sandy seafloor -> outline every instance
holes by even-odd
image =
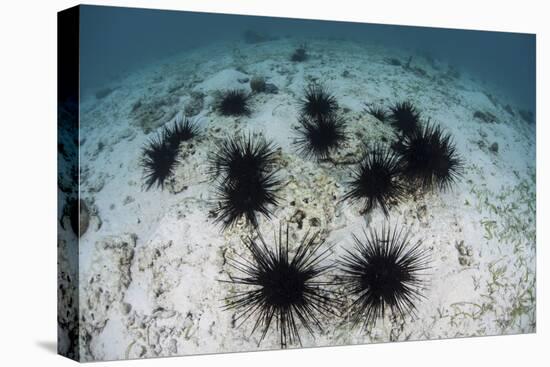
[[[239,238],[248,232],[241,224],[224,232],[209,212],[215,207],[214,187],[206,174],[206,157],[227,137],[246,132],[265,135],[281,148],[279,177],[286,181],[272,220],[260,220],[260,230],[271,243],[278,224],[288,221],[297,240],[307,231],[319,231],[333,247],[332,261],[353,245],[351,233],[359,234],[366,225],[378,227],[386,220],[379,209],[366,216],[360,214],[361,206],[339,201],[346,189],[354,162],[358,160],[362,142],[371,143],[391,138],[393,130],[365,112],[365,101],[386,106],[407,99],[452,135],[465,166],[464,177],[448,192],[417,193],[390,211],[390,223],[407,226],[431,253],[431,263],[423,301],[419,303],[416,316],[400,320],[387,316],[368,332],[353,328],[345,319],[323,319],[324,332],[311,337],[303,327],[300,331],[303,347],[535,332],[535,125],[519,117],[518,108],[485,84],[439,61],[415,54],[412,63],[416,70],[390,64],[386,58],[396,58],[405,63],[410,54],[398,50],[343,40],[307,39],[309,60],[300,64],[289,61],[289,55],[302,40],[282,39],[258,44],[226,43],[189,51],[125,76],[109,85],[107,92],[83,97],[81,104],[81,197],[88,203],[92,213],[89,230],[80,239],[80,351],[82,360],[121,359],[281,348],[274,326],[258,348],[260,333],[251,334],[252,320],[237,328],[233,319],[235,312],[222,310],[223,298],[232,294],[233,286],[219,281],[236,272],[224,261],[229,253],[247,254]],[[298,102],[307,83],[320,81],[337,97],[350,139],[332,162],[319,163],[300,157],[292,144],[296,136]],[[189,116],[201,126],[202,138],[184,144],[175,177],[164,190],[142,188],[141,147],[163,126],[174,121],[178,113]],[[256,75],[263,76],[278,88],[278,93],[257,93],[251,97],[252,114],[248,117],[222,117],[212,108],[215,91],[236,88],[250,91],[249,79]],[[495,121],[487,122],[473,116],[476,111],[495,115]]]

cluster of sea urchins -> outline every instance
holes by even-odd
[[[276,194],[280,186],[280,182],[277,178],[276,156],[277,152],[275,145],[262,137],[242,136],[238,135],[222,142],[218,150],[212,154],[209,160],[210,166],[209,171],[211,176],[217,183],[216,193],[217,197],[217,206],[214,210],[217,216],[216,221],[222,223],[224,228],[234,225],[238,220],[243,219],[254,227],[258,227],[258,216],[262,215],[268,218],[272,215],[270,207],[277,205],[278,200]]]
[[[298,136],[295,141],[295,145],[300,153],[306,157],[321,160],[328,159],[332,153],[338,150],[347,139],[345,130],[346,126],[344,119],[338,113],[338,104],[335,97],[328,92],[322,85],[316,84],[311,84],[306,88],[304,97],[300,102],[301,112],[298,122]]]
[[[259,233],[257,238],[249,237],[242,241],[250,256],[227,257],[228,265],[236,271],[227,282],[235,285],[240,289],[226,299],[225,309],[237,311],[235,318],[238,326],[251,319],[253,323],[252,332],[260,331],[259,345],[274,323],[282,349],[291,344],[302,344],[299,332],[299,325],[314,337],[314,331],[323,332],[322,323],[328,319],[342,316],[351,321],[353,326],[361,325],[363,329],[374,325],[378,319],[383,319],[388,310],[393,317],[415,316],[416,302],[421,299],[429,262],[429,253],[421,247],[422,241],[412,241],[408,232],[396,227],[392,228],[388,226],[379,231],[373,230],[366,232],[364,240],[354,235],[355,248],[345,253],[339,262],[339,277],[327,277],[333,267],[333,263],[326,263],[332,247],[326,246],[323,250],[324,242],[318,232],[310,236],[308,231],[296,245],[289,235],[288,226],[284,235],[281,227],[274,247],[268,244]],[[348,306],[339,300],[338,294],[329,288],[338,285],[343,286],[350,300]]]
[[[355,246],[338,261],[338,276],[329,277],[334,264],[326,262],[331,250],[318,233],[307,234],[298,242],[281,229],[273,247],[268,244],[258,230],[260,216],[271,218],[273,206],[279,205],[277,193],[282,183],[278,178],[277,147],[263,137],[237,135],[222,142],[209,158],[209,173],[216,185],[216,206],[213,211],[217,222],[227,229],[240,221],[256,229],[255,235],[242,240],[249,255],[227,257],[228,265],[240,274],[231,276],[229,282],[243,289],[226,298],[226,309],[236,310],[236,321],[243,323],[250,319],[254,320],[252,331],[260,330],[260,344],[274,324],[282,348],[301,342],[299,331],[301,326],[313,336],[316,331],[323,331],[322,323],[327,319],[342,315],[355,326],[360,325],[364,329],[384,318],[388,310],[395,317],[415,316],[416,304],[421,298],[430,257],[420,241],[412,241],[409,232],[397,227],[383,226],[381,230],[369,229],[361,238],[353,235]],[[362,158],[355,168],[343,199],[362,203],[362,213],[367,213],[378,207],[388,218],[391,207],[403,201],[410,186],[426,189],[447,189],[461,176],[462,163],[450,136],[429,122],[422,123],[420,111],[410,102],[401,102],[386,109],[369,104],[367,112],[395,129],[396,140],[390,148],[382,145],[365,146]],[[320,84],[311,84],[306,89],[300,104],[298,135],[294,145],[303,156],[321,161],[328,160],[347,141],[345,121],[340,114],[337,99]],[[180,143],[194,138],[199,133],[195,125],[180,119],[151,139],[143,150],[142,161],[146,189],[157,186],[162,189],[176,167]],[[249,95],[240,90],[230,90],[219,94],[215,102],[215,109],[220,115],[233,116],[250,115]],[[350,306],[338,300],[337,293],[329,288],[336,285],[344,286]]]
[[[362,213],[367,213],[377,207],[381,208],[385,216],[389,216],[389,207],[395,205],[404,200],[408,188],[428,190],[438,189],[445,190],[451,187],[462,174],[463,165],[450,135],[442,131],[440,127],[432,124],[428,121],[422,124],[420,111],[410,102],[401,102],[392,106],[389,113],[380,107],[367,106],[367,112],[383,122],[388,122],[396,131],[396,140],[392,145],[391,150],[378,144],[371,147],[365,146],[363,158],[352,173],[353,178],[349,183],[349,189],[344,198],[356,202],[363,202]]]

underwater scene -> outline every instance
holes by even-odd
[[[82,361],[108,360],[525,333],[536,331],[536,176],[535,35],[139,9],[80,6],[80,100],[65,111],[79,115],[78,167],[67,167],[70,143],[60,129],[60,168],[79,176],[78,195],[60,187],[59,254],[78,252],[78,267],[60,256],[59,265],[77,271],[77,290],[66,273],[59,280],[62,301],[79,304],[76,311],[59,312],[60,348],[77,348]]]

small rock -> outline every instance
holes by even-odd
[[[426,71],[423,69],[419,67],[414,67],[410,69],[418,76],[421,77],[426,77],[428,75]]]
[[[515,114],[511,106],[509,105],[510,104],[506,105],[504,109],[505,109],[505,111],[509,113],[511,116],[515,116]]]
[[[496,116],[489,112],[475,111],[473,115],[473,117],[478,119],[486,123],[495,123],[497,120]]]
[[[103,188],[105,184],[105,180],[103,176],[99,176],[97,180],[93,181],[89,186],[88,188],[88,192],[92,193],[96,193],[100,192]]]
[[[126,205],[135,201],[135,198],[131,196],[127,195],[123,202],[123,205]]]
[[[289,221],[289,222],[293,223],[297,223],[298,227],[298,229],[302,229],[303,225],[303,221],[306,217],[306,216],[305,212],[299,209],[292,215],[292,216]]]
[[[478,140],[477,143],[478,147],[481,149],[485,148],[485,146],[486,146],[484,141],[482,140]]]
[[[494,153],[498,153],[499,148],[498,143],[494,142],[489,148],[490,151]]]
[[[266,83],[264,78],[260,76],[254,76],[250,81],[250,86],[252,91],[256,93],[258,93],[265,92],[266,88]]]
[[[134,139],[135,138],[137,134],[135,130],[136,129],[127,128],[119,133],[117,137],[117,141],[124,139],[126,139],[130,141]]]
[[[125,315],[129,314],[132,308],[132,307],[129,303],[123,302],[122,305],[122,311]]]
[[[278,92],[278,87],[275,85],[271,83],[266,83],[265,88],[265,93],[273,94],[277,94]]]
[[[388,64],[394,66],[401,66],[402,64],[403,63],[399,60],[395,58],[385,58],[384,61]]]
[[[309,222],[311,227],[316,227],[320,226],[321,223],[320,222],[319,218],[313,217],[314,218],[310,218]]]
[[[457,241],[455,245],[456,250],[457,248],[458,254],[458,261],[461,266],[471,266],[473,263],[473,250],[470,246],[466,246],[463,241]]]

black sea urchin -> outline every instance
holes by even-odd
[[[272,171],[275,165],[277,152],[276,147],[273,142],[269,142],[262,137],[254,139],[249,135],[248,137],[242,136],[238,136],[223,141],[217,151],[213,153],[209,160],[210,165],[209,172],[213,178],[218,178],[222,177],[222,181],[245,180],[248,178],[263,175]]]
[[[297,130],[299,135],[294,144],[295,144],[301,154],[308,158],[312,157],[320,160],[329,158],[330,153],[338,149],[347,139],[345,131],[345,123],[342,118],[334,114],[323,116],[318,116],[316,119],[306,115],[301,115],[299,119],[299,126]]]
[[[189,119],[185,118],[177,117],[172,127],[166,127],[165,132],[166,140],[177,150],[182,142],[190,140],[198,136],[199,130],[196,124],[192,123]]]
[[[323,331],[319,315],[326,316],[334,315],[338,302],[330,296],[329,291],[322,291],[321,286],[328,284],[318,279],[330,269],[330,265],[320,265],[328,257],[330,248],[319,251],[325,241],[319,239],[319,232],[311,236],[305,234],[290,260],[289,256],[289,240],[289,232],[287,227],[285,239],[280,227],[276,249],[270,249],[261,236],[256,239],[249,238],[243,241],[252,256],[252,261],[242,257],[228,259],[228,264],[244,275],[239,277],[231,277],[231,283],[252,288],[238,292],[234,295],[226,298],[225,310],[237,309],[236,318],[241,324],[252,317],[256,319],[252,333],[261,328],[261,337],[259,343],[263,340],[273,322],[280,336],[280,348],[286,348],[288,344],[301,343],[299,332],[299,324],[313,336],[314,328]]]
[[[177,160],[178,147],[175,147],[172,142],[168,139],[168,134],[166,129],[162,133],[158,134],[150,139],[142,151],[142,157],[140,163],[143,169],[144,181],[145,181],[144,186],[148,191],[155,184],[162,189],[167,179],[173,175]]]
[[[258,227],[258,215],[261,214],[270,219],[272,213],[269,206],[278,204],[278,200],[276,193],[280,186],[280,181],[276,179],[275,174],[271,173],[269,174],[260,174],[248,177],[242,177],[238,179],[221,182],[217,190],[217,194],[218,208],[214,211],[217,215],[216,222],[221,222],[225,228],[230,227],[243,217],[246,222],[254,227]]]
[[[409,135],[418,130],[419,126],[420,116],[420,112],[416,108],[411,102],[406,101],[401,103],[396,103],[394,106],[390,107],[390,124],[401,133],[401,135],[405,136]]]
[[[326,90],[326,88],[319,84],[313,83],[314,84],[309,84],[304,93],[304,98],[300,102],[302,115],[306,115],[313,118],[327,117],[336,113],[338,108],[338,104],[335,97]]]
[[[401,159],[404,174],[425,189],[430,189],[437,187],[443,190],[447,189],[455,183],[462,174],[463,165],[450,135],[443,133],[439,126],[432,125],[428,122],[423,128],[419,129],[405,138],[400,149]]]
[[[219,94],[216,98],[215,104],[215,108],[221,115],[228,116],[248,116],[250,113],[250,97],[245,91],[241,90],[234,89],[221,92]]]
[[[210,175],[218,181],[217,195],[218,207],[215,212],[218,216],[216,220],[223,223],[225,229],[243,217],[247,222],[257,228],[258,222],[257,215],[261,214],[269,218],[271,216],[270,205],[277,205],[277,198],[276,193],[280,187],[280,181],[276,178],[277,170],[275,166],[277,152],[274,144],[261,137],[254,139],[249,135],[248,137],[238,136],[224,141],[219,149],[210,158]]]
[[[388,118],[389,117],[389,113],[382,107],[370,104],[366,104],[366,112],[377,119],[381,122],[385,122]]]
[[[369,150],[368,148],[362,160],[353,173],[353,179],[349,184],[351,189],[345,194],[344,199],[350,199],[354,201],[359,201],[364,200],[364,204],[363,213],[367,213],[377,206],[381,208],[385,216],[389,216],[388,206],[392,204],[396,204],[401,201],[405,193],[405,187],[399,178],[401,171],[399,158],[394,152],[380,145],[376,145],[373,149]]]
[[[380,233],[371,229],[368,233],[364,231],[365,239],[361,240],[354,235],[355,246],[352,251],[347,250],[340,262],[343,282],[349,293],[355,298],[349,310],[350,320],[354,326],[362,324],[363,329],[375,324],[377,319],[383,318],[388,307],[393,315],[402,317],[415,314],[416,308],[415,303],[423,298],[422,291],[424,283],[424,272],[428,269],[429,257],[429,252],[421,247],[422,241],[410,242],[409,233],[395,227],[392,231],[389,226],[382,228]]]

